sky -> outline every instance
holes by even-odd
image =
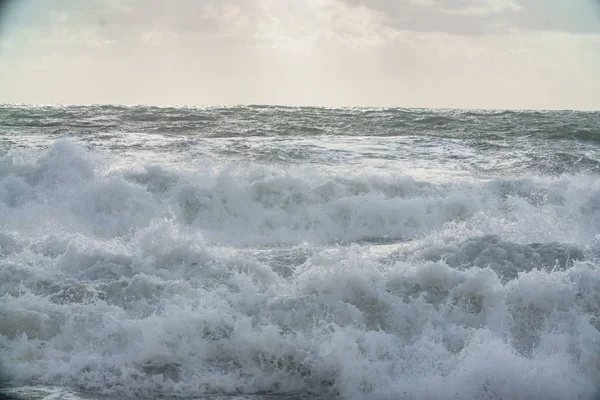
[[[233,104],[461,108],[558,109],[600,110],[600,0],[84,0],[6,0],[0,8],[0,103],[229,105]]]

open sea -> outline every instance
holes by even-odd
[[[47,106],[5,105],[0,106],[0,374],[1,398],[28,400],[217,399],[224,400],[375,399],[498,399],[595,400],[600,393],[600,112],[507,111],[246,106],[234,107]]]

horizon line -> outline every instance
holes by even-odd
[[[484,107],[478,108],[454,107],[390,106],[357,106],[345,105],[341,106],[321,105],[299,105],[268,103],[248,103],[226,104],[172,104],[150,103],[43,103],[13,102],[11,103],[0,103],[0,107],[9,106],[50,107],[124,107],[128,108],[143,107],[166,108],[299,108],[328,109],[359,109],[382,110],[402,109],[407,110],[426,110],[449,111],[508,111],[525,112],[532,111],[565,112],[600,112],[600,108],[579,109],[575,108],[500,108]]]

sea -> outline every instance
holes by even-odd
[[[277,400],[324,399],[542,399],[546,400],[599,399],[600,389],[600,112],[250,106],[204,107],[93,105],[1,105],[0,114],[0,398],[20,400],[100,399]]]

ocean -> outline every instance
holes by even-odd
[[[5,105],[0,106],[0,383],[3,397],[13,399],[469,399],[596,399],[600,389],[600,112],[548,111],[508,111],[244,106],[226,107],[44,106]]]

